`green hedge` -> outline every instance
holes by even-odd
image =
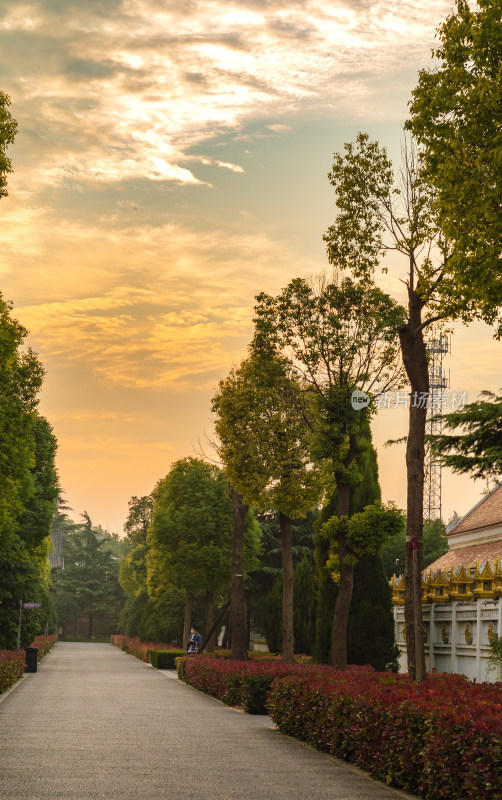
[[[153,667],[157,669],[175,669],[176,667],[175,659],[184,656],[185,652],[182,650],[148,650],[148,657]]]

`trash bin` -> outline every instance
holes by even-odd
[[[29,673],[37,673],[38,653],[38,647],[29,647],[25,648],[26,656],[26,664],[25,671]]]

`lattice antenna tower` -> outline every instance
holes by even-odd
[[[429,403],[426,424],[426,434],[431,435],[438,435],[442,433],[443,425],[442,413],[443,409],[444,392],[450,386],[450,381],[446,374],[443,361],[446,355],[451,352],[451,338],[440,331],[433,330],[431,338],[427,343],[427,349],[429,360],[429,380],[430,386]],[[441,463],[432,454],[430,446],[428,446],[426,452],[424,490],[424,518],[429,519],[441,519],[442,486]]]

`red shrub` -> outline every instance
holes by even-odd
[[[5,691],[23,676],[25,667],[25,650],[12,651],[0,650],[0,693]]]
[[[274,683],[270,694],[269,707],[272,717],[282,732],[302,738],[320,749],[351,761],[382,781],[416,793],[428,800],[484,800],[502,796],[502,684],[472,684],[460,675],[432,675],[424,684],[416,685],[405,676],[396,676],[385,673],[363,673],[350,669],[345,672],[322,676],[316,674],[291,675]]]
[[[148,662],[148,650],[166,650],[170,649],[174,646],[169,643],[142,643],[137,638],[118,635],[111,635],[111,643],[143,661]]]

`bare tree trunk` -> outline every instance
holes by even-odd
[[[186,600],[184,621],[183,638],[183,646],[185,649],[190,636],[190,631],[192,623],[192,608],[193,598],[187,595]]]
[[[231,493],[233,505],[233,516],[234,522],[233,539],[232,562],[231,597],[231,626],[232,648],[232,658],[240,660],[247,660],[248,656],[247,650],[246,609],[242,560],[243,554],[244,532],[245,518],[249,507],[243,503],[242,497],[232,486]]]
[[[206,633],[210,631],[213,626],[214,618],[214,593],[206,590],[205,603],[205,629]],[[213,632],[207,642],[204,649],[210,653],[214,652],[215,646],[215,632]]]
[[[343,670],[347,667],[347,632],[348,618],[353,588],[353,578],[354,568],[348,566],[345,562],[345,558],[349,553],[345,536],[341,534],[338,538],[338,551],[340,576],[333,620],[332,637],[332,664],[336,669]],[[349,515],[349,486],[340,482],[337,485],[338,506],[337,511],[339,517]]]
[[[282,659],[284,663],[294,663],[294,626],[293,607],[294,573],[292,553],[292,532],[291,519],[280,511],[279,519],[282,550],[283,582],[283,595],[282,618],[283,633],[282,638]]]
[[[88,638],[91,639],[93,634],[93,614],[91,611],[88,615]]]
[[[406,453],[407,479],[407,527],[404,577],[405,581],[405,618],[408,673],[412,679],[421,682],[426,678],[425,658],[421,596],[422,575],[424,466],[425,460],[425,431],[427,411],[425,400],[428,396],[429,388],[428,362],[421,324],[422,301],[415,291],[409,290],[409,321],[399,332],[404,365],[410,382],[409,428]]]

